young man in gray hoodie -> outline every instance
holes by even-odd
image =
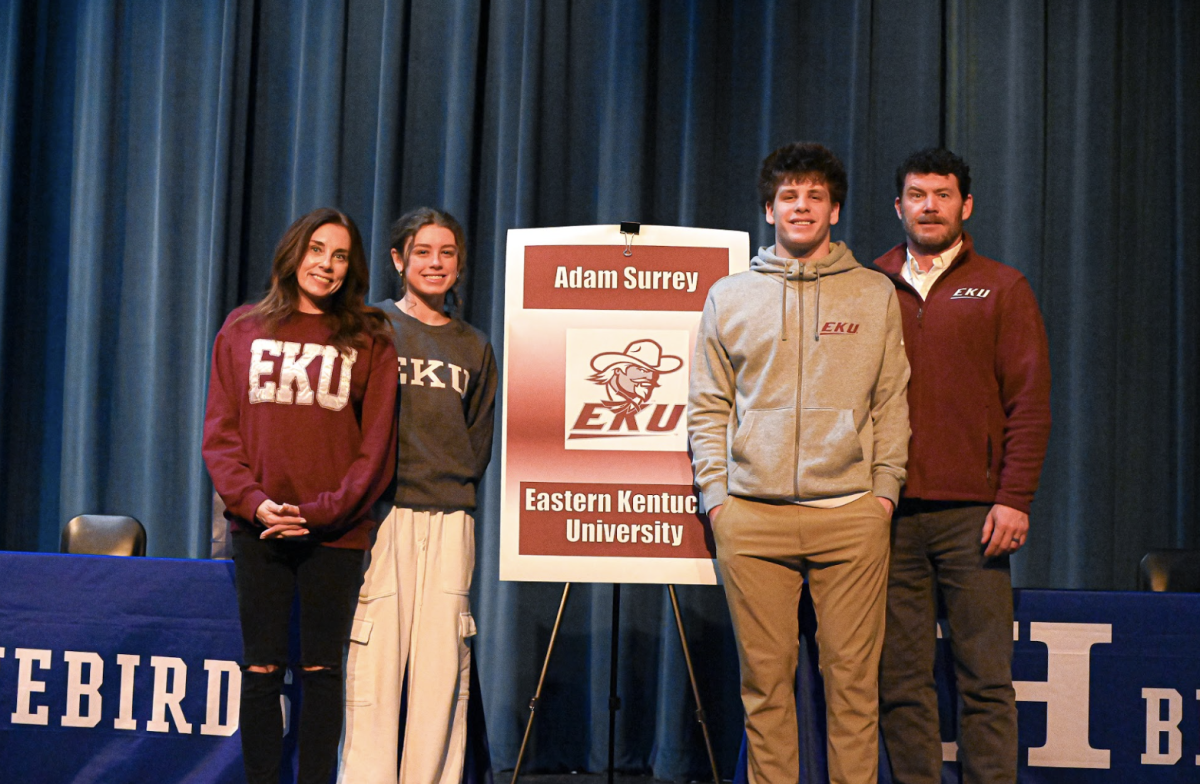
[[[713,529],[719,562],[738,645],[752,784],[794,784],[800,775],[794,688],[798,654],[798,608],[803,581],[808,580],[818,619],[817,639],[826,694],[829,778],[835,784],[875,784],[877,775],[878,668],[884,624],[890,521],[904,479],[909,432],[906,390],[910,371],[903,347],[901,319],[894,287],[885,276],[861,267],[844,243],[830,243],[830,227],[837,222],[847,187],[846,171],[834,154],[822,145],[792,143],[766,157],[759,178],[759,199],[775,232],[775,245],[760,250],[749,271],[720,279],[710,290],[702,317],[691,374],[688,425],[695,480]]]

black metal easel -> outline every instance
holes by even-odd
[[[622,706],[617,690],[618,652],[619,648],[620,584],[613,584],[612,627],[610,657],[610,674],[607,784],[613,784],[615,769],[615,735],[616,713]],[[721,784],[710,737],[691,658],[674,585],[667,585],[696,707],[696,719],[701,728],[715,784]],[[531,711],[514,769],[511,784],[517,784],[547,672],[571,588],[571,583],[565,583],[563,592],[534,696],[529,705]]]
[[[619,639],[620,600],[621,584],[613,584],[611,633],[607,782],[613,784],[615,771],[615,738],[616,714],[622,705],[617,690]],[[675,586],[668,585],[674,616],[697,709],[695,716],[701,728],[715,784],[721,784],[709,733],[680,612]],[[514,768],[511,784],[517,784],[547,672],[572,584],[566,582],[563,592],[535,693],[529,704],[531,711]],[[640,234],[640,222],[622,221],[618,227],[626,245],[622,255],[630,258],[633,254],[633,237]]]

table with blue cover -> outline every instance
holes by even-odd
[[[1022,784],[1184,784],[1200,780],[1200,594],[1131,592],[1016,590],[1013,671],[1019,718],[1018,781]],[[814,634],[817,622],[806,592],[801,604],[801,654],[797,680],[801,782],[826,782],[825,709]],[[943,784],[960,782],[955,740],[958,706],[944,625],[940,620],[938,655],[935,665],[943,744]],[[735,784],[746,783],[745,740],[733,775]],[[880,783],[892,784],[882,746]]]
[[[240,645],[232,564],[224,561],[119,558],[0,552],[0,780],[7,782],[240,782],[240,747],[236,732]],[[1020,781],[1024,784],[1063,783],[1197,782],[1200,772],[1200,595],[1017,590],[1014,668],[1020,723]],[[805,606],[798,688],[802,782],[825,782],[824,709],[810,606]],[[467,781],[489,783],[491,773],[477,683],[472,684]],[[938,659],[944,759],[953,760],[956,704],[949,661]],[[289,718],[297,715],[298,688],[293,682],[284,693]],[[955,765],[945,766],[943,781],[958,782]],[[293,731],[284,740],[292,748]]]
[[[0,552],[0,781],[32,784],[140,782],[222,783],[243,781],[237,724],[241,645],[232,562]],[[490,784],[491,776],[477,678],[473,669],[466,781]],[[288,677],[283,704],[288,729],[284,747],[295,763],[293,719],[298,718],[299,680]]]

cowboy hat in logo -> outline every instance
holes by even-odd
[[[687,378],[685,358],[689,352],[689,333],[683,330],[569,329],[567,333],[565,444],[567,449],[662,451],[686,449],[686,435],[683,418],[687,399]]]
[[[608,398],[602,405],[619,415],[635,414],[644,408],[653,392],[658,386],[659,375],[678,371],[683,365],[683,361],[679,356],[663,355],[661,345],[654,340],[642,339],[631,342],[623,352],[604,352],[592,358],[591,366],[595,373],[588,379],[605,387]]]

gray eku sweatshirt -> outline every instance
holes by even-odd
[[[723,278],[711,287],[704,309],[691,368],[688,425],[694,475],[706,510],[722,504],[728,495],[783,503],[832,498],[869,491],[896,504],[904,478],[910,432],[906,395],[909,367],[902,341],[901,316],[893,284],[883,274],[863,268],[840,241],[824,258],[805,262],[777,257],[769,247],[752,259],[750,270]]]
[[[401,311],[394,299],[375,304],[387,314],[393,325],[393,342],[398,356],[398,405],[396,478],[393,505],[421,511],[474,511],[478,486],[491,457],[495,399],[499,376],[493,351],[486,335],[458,318],[439,326],[428,325]]]

